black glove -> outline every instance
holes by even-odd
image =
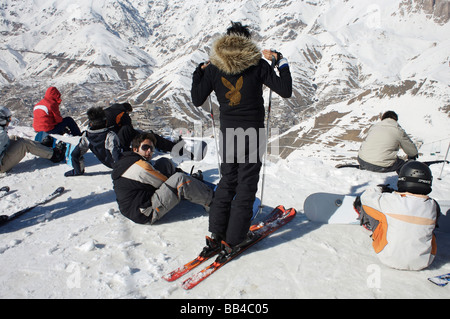
[[[76,173],[74,169],[71,170],[66,172],[65,172],[64,176],[67,177],[75,176],[79,176],[84,174],[84,171],[80,173]]]
[[[209,61],[205,62],[201,62],[197,67],[194,72],[194,74],[197,74],[202,77],[204,73],[204,68],[201,67],[205,65],[205,64],[209,64],[210,62]]]
[[[270,49],[270,51],[276,53],[277,55],[277,57],[275,61],[275,65],[277,65],[278,67],[279,62],[283,57],[282,53],[277,51],[273,49]]]
[[[389,184],[378,184],[380,185],[376,185],[381,188],[383,194],[385,192],[391,193],[395,190],[392,188],[391,188]]]
[[[360,198],[360,196],[357,196],[353,204],[354,209],[359,213],[361,208],[362,208],[362,204]]]

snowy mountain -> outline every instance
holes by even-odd
[[[316,0],[298,1],[226,0],[94,1],[4,0],[0,6],[0,101],[14,111],[9,134],[32,138],[35,134],[31,127],[31,109],[50,85],[58,86],[63,94],[63,113],[73,115],[85,129],[84,113],[89,106],[104,105],[115,98],[135,104],[135,124],[143,128],[150,127],[170,133],[177,127],[192,128],[192,122],[200,120],[204,128],[212,127],[207,112],[193,108],[189,98],[192,71],[198,63],[207,59],[213,39],[224,32],[232,19],[250,25],[261,48],[276,48],[288,58],[294,78],[294,97],[286,100],[274,96],[271,126],[279,132],[273,135],[271,153],[266,167],[263,217],[279,204],[297,209],[299,215],[282,230],[276,232],[192,290],[184,291],[178,282],[168,283],[160,277],[194,257],[204,245],[204,236],[208,234],[208,215],[201,207],[183,202],[154,226],[138,225],[121,216],[116,202],[109,170],[89,152],[85,155],[86,175],[68,178],[63,175],[70,167],[29,155],[8,173],[0,175],[0,186],[9,185],[12,191],[0,200],[0,213],[10,214],[31,204],[63,185],[67,189],[63,195],[0,228],[0,298],[126,298],[171,299],[223,299],[372,298],[450,298],[450,291],[427,282],[428,277],[450,272],[450,234],[442,229],[437,231],[438,254],[432,266],[422,271],[398,271],[384,266],[378,261],[371,244],[370,232],[356,225],[324,225],[308,222],[303,213],[303,202],[310,193],[322,191],[356,195],[377,184],[397,184],[396,173],[381,174],[351,169],[336,169],[335,164],[354,160],[368,126],[379,120],[379,114],[391,108],[398,113],[400,124],[420,147],[420,160],[442,160],[450,143],[449,0]],[[432,197],[440,203],[444,213],[450,216],[450,165],[430,165],[434,176]],[[204,138],[208,143],[208,154],[202,162],[185,161],[179,165],[183,170],[202,169],[207,181],[218,182],[219,178],[214,140],[205,131]],[[75,144],[78,138],[62,137]]]
[[[192,106],[189,93],[192,73],[198,63],[206,60],[214,38],[224,33],[231,20],[246,23],[253,31],[253,36],[262,48],[274,48],[280,51],[289,59],[294,81],[294,96],[286,101],[274,96],[272,122],[282,133],[332,104],[348,101],[350,111],[359,107],[354,101],[370,101],[382,99],[387,106],[394,95],[425,96],[444,114],[449,113],[448,72],[449,30],[449,1],[334,0],[286,1],[213,1],[207,0],[185,1],[176,0],[144,1],[67,1],[18,1],[7,0],[1,6],[0,75],[2,101],[13,109],[18,109],[26,124],[31,121],[31,108],[42,96],[48,86],[57,85],[63,92],[64,110],[82,121],[85,110],[92,105],[104,105],[113,99],[127,100],[136,106],[135,118],[143,128],[184,127],[192,129],[195,121],[201,120],[205,129],[211,125],[206,112]]]

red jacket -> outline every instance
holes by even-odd
[[[53,129],[58,123],[62,122],[63,119],[60,113],[59,106],[62,101],[60,93],[56,87],[49,87],[46,92],[45,97],[38,103],[34,106],[33,115],[33,127],[36,132],[43,131],[47,132]]]

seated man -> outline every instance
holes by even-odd
[[[83,132],[79,142],[72,153],[72,164],[73,170],[66,172],[64,176],[75,176],[84,174],[84,159],[83,155],[90,149],[95,156],[106,166],[112,168],[113,164],[118,161],[121,154],[120,142],[116,134],[108,128],[106,126],[106,116],[104,110],[100,107],[93,107],[88,110],[87,113],[89,121],[89,126],[88,130]]]
[[[121,212],[124,216],[137,223],[141,224],[154,223],[160,219],[179,203],[183,199],[208,207],[212,201],[213,193],[212,189],[202,182],[177,170],[170,160],[166,158],[161,158],[154,163],[150,163],[155,147],[156,139],[152,133],[141,133],[133,139],[132,144],[133,152],[123,152],[123,156],[114,166],[112,176],[116,198]]]
[[[15,166],[25,157],[27,152],[40,157],[49,159],[53,162],[59,162],[63,160],[65,156],[65,144],[63,143],[58,144],[54,149],[45,146],[38,142],[29,139],[16,136],[8,136],[7,129],[11,120],[12,113],[9,109],[3,106],[0,106],[0,172],[7,172]]]
[[[406,133],[397,122],[398,118],[397,114],[392,111],[387,111],[382,117],[380,122],[373,125],[369,130],[367,135],[360,148],[358,155],[358,161],[360,165],[360,169],[378,172],[398,172],[402,166],[407,161],[398,158],[397,154],[400,148],[406,153],[409,159],[416,159],[418,156],[418,150]]]
[[[432,174],[428,166],[418,161],[409,161],[401,168],[397,185],[398,190],[394,191],[385,185],[380,185],[376,188],[366,190],[361,196],[356,199],[354,204],[355,208],[360,214],[361,225],[372,231],[373,248],[379,259],[384,264],[395,269],[410,270],[420,270],[429,266],[433,261],[436,254],[436,239],[433,233],[440,213],[439,204],[427,195],[431,192]]]

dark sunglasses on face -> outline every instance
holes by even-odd
[[[156,148],[152,145],[146,144],[142,144],[141,146],[141,150],[145,152],[149,150],[149,149],[153,152],[155,149]]]

